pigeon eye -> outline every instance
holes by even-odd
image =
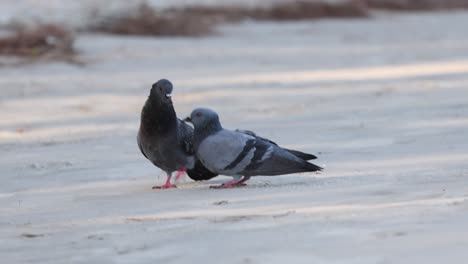
[[[196,115],[196,117],[201,117],[202,115],[202,113],[201,112],[197,112]]]

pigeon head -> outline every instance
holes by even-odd
[[[150,95],[150,99],[154,100],[158,102],[172,104],[172,100],[171,99],[173,87],[172,83],[168,80],[166,79],[162,79],[157,82],[153,84],[151,90]]]
[[[204,108],[196,108],[198,109],[194,109],[191,113],[189,118],[188,116],[184,121],[191,122],[194,126],[195,130],[217,131],[218,130],[222,129],[219,119],[219,117],[217,113],[210,109]]]

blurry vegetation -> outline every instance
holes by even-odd
[[[10,55],[32,57],[38,57],[52,54],[58,56],[70,55],[75,53],[73,46],[74,40],[74,36],[72,32],[57,24],[43,24],[32,27],[24,25],[12,25],[8,27],[7,34],[0,36],[0,55]]]
[[[246,19],[279,21],[292,20],[303,20],[330,17],[346,17],[350,18],[357,17],[367,17],[367,11],[364,4],[360,1],[353,0],[330,3],[324,2],[301,0],[303,1],[291,1],[279,2],[267,7],[239,7],[223,6],[211,7],[195,6],[182,9],[182,13],[195,15],[201,17],[205,16],[217,17],[217,20],[234,22]]]
[[[94,31],[116,34],[133,35],[174,36],[202,36],[212,33],[217,25],[228,22],[232,23],[248,19],[257,20],[283,21],[315,19],[322,18],[360,18],[369,16],[369,9],[402,10],[435,10],[468,7],[468,0],[349,0],[326,2],[328,1],[295,0],[274,3],[270,6],[259,6],[255,7],[218,5],[210,6],[205,5],[176,7],[158,10],[143,2],[135,8],[122,13],[102,18],[94,25],[90,29]]]
[[[461,8],[468,8],[468,0],[362,0],[367,4],[369,8],[383,9],[387,10],[404,11],[431,10],[441,10]]]
[[[0,67],[20,65],[37,61],[50,60],[55,60],[62,61],[80,66],[84,66],[84,62],[77,57],[77,53],[74,47],[74,36],[73,32],[58,24],[41,24],[33,26],[29,26],[20,24],[8,25],[0,36],[0,56],[4,56],[0,62]]]
[[[219,5],[208,6],[204,5],[175,7],[164,9],[157,9],[144,2],[119,14],[94,18],[88,30],[113,34],[134,35],[169,36],[201,36],[213,33],[216,26],[222,23],[234,23],[248,19],[255,20],[283,21],[302,20],[336,17],[345,18],[360,18],[369,16],[369,10],[378,9],[401,11],[426,10],[441,10],[459,8],[468,8],[468,0],[349,0],[326,2],[328,1],[304,0],[285,0],[285,1],[273,3],[269,6],[233,6]],[[42,58],[60,60],[81,65],[75,55],[73,32],[59,24],[39,24],[35,26],[17,24],[8,26],[5,34],[0,34],[0,55],[15,56],[30,59]]]
[[[103,18],[95,25],[91,26],[90,30],[115,34],[132,35],[149,35],[172,36],[197,36],[207,34],[211,32],[213,23],[210,19],[201,17],[188,13],[181,12],[177,10],[169,10],[159,11],[144,3],[133,10],[128,10],[127,12]]]
[[[361,0],[354,0],[332,3],[309,1],[301,0],[303,1],[288,1],[268,7],[216,6],[191,6],[158,10],[145,3],[141,4],[134,10],[129,10],[125,13],[123,13],[102,19],[95,25],[91,27],[91,30],[115,34],[142,35],[181,36],[200,36],[212,33],[215,26],[221,23],[228,22],[236,22],[247,19],[262,20],[298,20],[313,19],[327,17],[367,17],[367,10]]]

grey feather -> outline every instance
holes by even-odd
[[[283,148],[283,149],[300,158],[306,160],[310,160],[318,158],[316,156],[312,154],[306,153],[300,151]],[[277,145],[276,143],[266,138],[258,136],[257,134],[252,131],[248,130],[243,130],[237,129],[234,131],[239,132],[240,132],[256,137],[257,139],[265,141],[275,145]]]
[[[308,154],[297,151],[282,148],[272,141],[258,136],[251,131],[229,130],[222,128],[218,116],[214,111],[207,109],[200,108],[194,110],[191,115],[191,120],[195,127],[194,138],[195,151],[197,156],[206,167],[211,171],[222,174],[233,176],[240,175],[248,177],[258,175],[277,175],[311,171],[320,171],[322,168],[306,161],[301,156],[309,157]]]
[[[217,175],[208,170],[196,159],[193,144],[193,128],[189,126],[184,122],[177,118],[170,95],[172,91],[172,84],[168,81],[163,79],[153,85],[150,95],[142,109],[140,126],[137,137],[138,146],[143,155],[155,165],[164,171],[169,175],[174,171],[187,168],[187,173],[193,180],[208,179]]]

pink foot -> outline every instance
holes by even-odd
[[[166,189],[177,188],[177,186],[173,184],[167,183],[166,184],[159,186],[153,186],[152,189]]]
[[[152,189],[166,189],[177,188],[176,185],[170,183],[170,179],[171,179],[170,175],[168,175],[167,179],[164,185],[158,186],[153,186]]]
[[[246,184],[242,182],[228,182],[226,183],[222,183],[224,184],[214,186],[210,186],[210,188],[215,189],[233,188],[234,188],[246,186]]]
[[[176,175],[175,177],[175,181],[178,181],[182,176],[183,178],[185,171],[186,173],[186,168],[185,167],[178,170]]]
[[[241,180],[237,181],[230,181],[217,186],[210,186],[210,188],[217,189],[230,188],[234,188],[246,186],[245,182],[250,179],[250,176],[246,177],[245,175]]]

